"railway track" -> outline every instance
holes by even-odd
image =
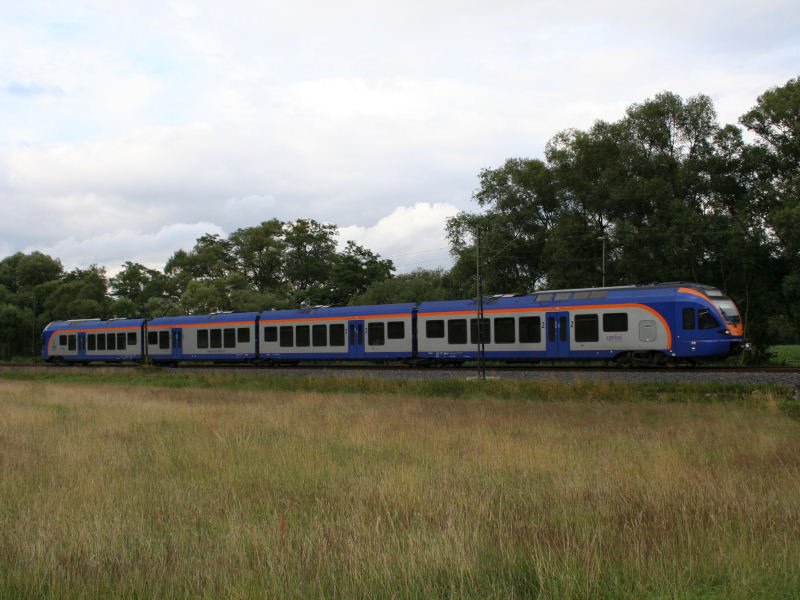
[[[786,367],[710,365],[681,368],[626,368],[595,365],[491,365],[486,367],[486,377],[493,379],[515,379],[537,381],[557,380],[568,381],[603,381],[636,383],[717,384],[724,383],[748,385],[770,384],[791,386],[800,389],[800,367]],[[480,372],[475,365],[453,366],[371,365],[302,364],[290,366],[262,366],[251,364],[193,364],[175,367],[149,367],[135,364],[57,365],[22,363],[0,365],[0,371],[17,370],[35,370],[59,372],[159,372],[171,374],[200,373],[237,373],[267,377],[271,375],[292,376],[324,376],[371,377],[405,379],[480,379]]]

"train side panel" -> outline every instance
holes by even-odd
[[[311,360],[359,360],[376,361],[410,359],[413,355],[413,340],[415,305],[410,303],[405,304],[344,307],[323,307],[304,309],[261,312],[259,329],[260,343],[260,359],[270,362],[291,362]]]
[[[217,314],[159,318],[150,320],[147,325],[147,353],[151,361],[158,363],[186,361],[215,361],[242,362],[257,359],[257,313],[219,313]]]

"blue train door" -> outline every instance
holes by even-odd
[[[86,358],[86,333],[80,332],[77,335],[77,348],[78,354],[77,354],[79,358]]]
[[[363,358],[365,355],[365,328],[363,320],[348,321],[349,342],[348,351],[349,357],[354,358]]]
[[[557,358],[565,358],[569,357],[569,313],[565,311],[557,312],[546,313],[547,327],[546,325],[547,339],[547,353],[548,357]]]
[[[180,359],[183,353],[182,350],[182,329],[178,328],[173,328],[171,331],[171,357],[174,359]]]

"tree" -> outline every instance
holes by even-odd
[[[262,222],[259,226],[239,229],[230,235],[231,252],[235,259],[238,271],[244,274],[252,287],[259,292],[264,292],[278,288],[282,285],[283,256],[286,246],[284,239],[284,223],[276,219]]]
[[[93,265],[87,269],[77,268],[65,275],[63,279],[49,289],[43,303],[50,320],[78,318],[103,318],[108,316],[109,299],[107,293],[107,284],[104,268]]]
[[[124,307],[129,315],[160,316],[146,313],[147,302],[152,298],[169,298],[169,283],[167,277],[158,271],[146,267],[142,264],[126,261],[121,271],[109,281],[112,295],[118,300],[126,299],[130,304],[117,303],[115,310],[120,310]]]
[[[800,77],[788,81],[785,85],[768,90],[758,98],[757,104],[741,118],[741,123],[757,135],[756,147],[761,152],[755,171],[757,178],[758,203],[766,213],[766,227],[775,235],[775,249],[779,256],[783,272],[780,278],[780,288],[786,303],[786,314],[796,331],[800,331]]]
[[[383,260],[376,254],[352,241],[348,241],[343,252],[337,254],[333,264],[333,269],[330,276],[332,292],[331,297],[331,304],[346,304],[354,296],[364,293],[371,284],[385,280],[390,277],[394,267],[391,260]]]
[[[450,274],[442,270],[429,270],[419,269],[412,272],[394,276],[374,282],[361,294],[349,300],[351,305],[381,304],[430,301],[454,299],[464,296],[453,290]]]
[[[337,226],[330,224],[324,224],[308,219],[301,219],[284,225],[284,278],[291,287],[294,301],[301,305],[329,304],[334,296],[331,286],[330,278],[336,258],[336,244]]]

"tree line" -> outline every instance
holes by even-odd
[[[351,241],[337,251],[337,226],[307,219],[285,222],[274,219],[221,236],[204,234],[191,249],[174,252],[161,272],[130,260],[110,279],[101,266],[65,271],[60,261],[39,252],[15,254],[0,261],[0,358],[38,353],[38,334],[47,322],[58,319],[127,316],[156,316],[234,310],[251,311],[312,305],[387,303],[472,297],[476,292],[476,266],[480,266],[483,293],[525,292],[537,289],[637,284],[659,281],[694,281],[718,285],[738,303],[745,319],[746,335],[761,348],[774,341],[797,341],[800,330],[800,78],[764,92],[737,125],[719,124],[712,100],[704,94],[685,99],[669,91],[630,107],[617,122],[598,121],[589,129],[560,131],[545,146],[543,159],[510,158],[501,167],[482,170],[474,197],[479,211],[461,213],[447,222],[447,233],[455,262],[452,268],[395,275],[392,262]]]
[[[586,131],[572,129],[556,134],[545,147],[544,159],[510,158],[499,168],[483,170],[474,197],[481,212],[460,214],[448,222],[448,232],[456,262],[450,274],[453,280],[467,282],[476,269],[476,231],[482,237],[485,289],[504,291],[597,286],[604,278],[607,285],[641,284],[658,281],[695,281],[719,286],[741,306],[748,337],[761,347],[774,340],[796,341],[800,322],[800,79],[793,79],[782,86],[766,91],[739,121],[741,125],[719,125],[712,100],[704,94],[685,99],[669,91],[630,107],[617,122],[598,121]]]

